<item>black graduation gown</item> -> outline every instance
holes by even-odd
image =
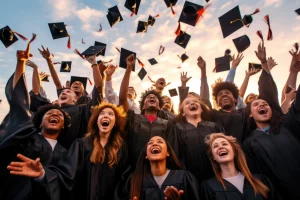
[[[90,156],[93,150],[92,140],[86,137],[85,138],[77,139],[72,145],[65,156],[61,159],[57,165],[46,167],[45,172],[46,179],[48,183],[47,187],[49,191],[49,194],[52,200],[57,200],[61,199],[66,200],[70,199],[75,200],[91,200],[106,199],[108,200],[113,198],[113,193],[118,181],[119,181],[126,165],[127,156],[126,143],[124,143],[118,154],[118,163],[111,168],[107,165],[107,160],[105,160],[103,164],[94,164],[90,162]],[[107,147],[104,151],[108,152]]]
[[[198,183],[195,177],[189,172],[185,170],[170,170],[160,189],[157,184],[152,174],[151,173],[147,174],[143,182],[140,200],[164,200],[165,195],[163,191],[165,190],[167,186],[173,186],[179,190],[183,190],[184,194],[181,196],[180,200],[199,200],[199,194]],[[130,192],[131,182],[129,177],[123,189],[117,198],[115,195],[115,200],[128,200],[130,197]]]
[[[164,138],[166,138],[169,131],[170,124],[169,126],[168,121],[159,117],[157,117],[151,124],[150,121],[142,114],[135,114],[133,110],[129,110],[127,114],[127,123],[126,127],[127,131],[127,135],[126,139],[128,146],[128,154],[129,162],[133,170],[134,170],[138,159],[142,150],[151,137],[156,136],[160,136]]]
[[[25,81],[25,75],[23,75],[17,83],[14,89],[12,87],[13,75],[9,80],[6,86],[6,90],[5,90],[8,101],[10,105],[10,109],[7,120],[6,119],[5,133],[2,138],[1,136],[0,145],[0,199],[40,199],[41,196],[44,196],[46,191],[40,190],[36,183],[29,178],[26,177],[10,175],[9,170],[6,169],[10,162],[20,160],[15,156],[20,153],[32,159],[40,158],[43,165],[56,164],[59,159],[63,156],[66,151],[58,142],[53,151],[50,144],[48,142],[42,135],[39,135],[31,120],[29,109],[29,97]]]
[[[95,86],[92,92],[92,99],[84,95],[82,98],[83,99],[89,98],[89,100],[86,100],[87,104],[83,104],[83,102],[79,103],[78,101],[76,105],[64,105],[60,107],[64,110],[64,111],[68,113],[71,118],[71,125],[68,129],[68,131],[64,134],[59,135],[58,140],[61,145],[67,149],[68,149],[75,140],[84,136],[87,132],[88,123],[91,115],[90,111],[92,106],[95,106],[102,102],[102,98],[97,91],[96,87]],[[31,105],[30,105],[32,109],[37,110],[39,106],[43,106],[45,101],[44,98],[38,95],[31,95],[31,99],[32,101]]]
[[[261,175],[253,174],[253,176],[254,176],[263,182],[269,189],[269,191],[267,199],[263,197],[263,196],[259,194],[255,195],[254,191],[251,185],[245,177],[244,182],[243,193],[242,193],[232,184],[224,179],[223,180],[225,184],[226,188],[226,190],[224,189],[222,184],[218,181],[216,177],[213,178],[203,182],[201,185],[200,194],[200,199],[203,200],[265,200],[263,199],[270,200],[279,200],[280,198],[277,194],[277,193],[272,184],[266,177]]]
[[[185,123],[176,123],[176,125],[173,125],[172,129],[168,137],[168,141],[172,147],[174,151],[178,157],[183,168],[189,171],[196,177],[198,182],[200,183],[208,179],[213,177],[214,175],[208,156],[206,152],[206,145],[204,139],[208,134],[214,133],[223,132],[223,128],[219,124],[212,122],[204,121],[199,122],[197,127],[187,122]]]

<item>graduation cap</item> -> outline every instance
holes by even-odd
[[[202,8],[203,10],[203,6],[187,1],[186,1],[183,7],[183,9],[179,19],[179,21],[190,25],[193,26],[195,26],[200,16],[201,12],[199,12]]]
[[[147,22],[149,26],[150,25],[153,26],[156,20],[155,18],[159,17],[159,14],[157,14],[157,15],[153,17],[154,16],[149,15]]]
[[[60,72],[70,72],[71,71],[71,67],[72,61],[62,61],[61,65]]]
[[[261,64],[249,63],[248,71],[249,69],[249,72],[252,68],[257,69],[262,69],[262,65]]]
[[[180,57],[179,55],[177,56],[181,59],[182,63],[184,63],[186,59],[187,60],[189,58],[186,54],[185,52],[184,55],[183,53]]]
[[[71,87],[73,83],[77,81],[81,82],[83,85],[85,91],[86,89],[86,87],[88,78],[86,77],[71,76],[70,85]]]
[[[232,59],[228,56],[224,56],[224,57],[215,58],[215,67],[213,71],[214,72],[221,72],[230,70],[230,59]]]
[[[140,21],[139,20],[136,33],[138,33],[142,32],[146,33],[148,28],[148,22]]]
[[[68,33],[66,29],[66,24],[65,26],[64,22],[59,22],[55,23],[48,23],[48,27],[49,26],[52,37],[54,40],[57,39],[68,37],[68,42],[67,46],[70,50],[71,46],[70,35]]]
[[[136,53],[126,49],[122,48],[121,49],[120,54],[120,58],[119,65],[120,67],[126,69],[127,67],[126,59],[129,55],[134,54],[135,59],[136,57]],[[135,62],[132,69],[132,71],[135,71]]]
[[[101,46],[105,48],[101,51],[101,52],[96,55],[97,56],[101,55],[104,56],[105,56],[106,48],[107,45],[103,43],[96,41],[95,42],[94,46]]]
[[[176,14],[173,8],[174,4],[175,6],[178,0],[164,0],[165,3],[168,8],[170,7],[173,15],[175,15]]]
[[[113,7],[108,9],[108,14],[106,16],[108,20],[111,27],[112,27],[117,23],[123,20],[123,19],[119,10],[117,6],[117,5]]]
[[[244,36],[241,36],[237,38],[233,39],[233,42],[238,52],[240,53],[247,49],[250,45],[251,43],[249,37],[246,35],[242,35]]]
[[[164,48],[161,44],[159,50],[159,55],[160,55],[164,52],[165,48],[165,46]]]
[[[132,12],[130,16],[132,17],[133,15],[137,15],[141,1],[142,0],[126,0],[125,5],[126,8]]]
[[[17,35],[25,41],[27,40],[27,38],[20,34],[16,32],[11,30],[9,26],[6,26],[0,29],[0,39],[6,48],[7,48],[11,45],[17,41],[18,41],[18,38],[15,36]]]
[[[148,60],[151,65],[154,65],[158,63],[155,59],[156,58],[152,58]]]
[[[300,15],[300,8],[299,8],[294,11],[299,15]]]
[[[171,90],[170,88],[169,93],[171,97],[178,96],[178,94],[176,88],[172,89]]]
[[[219,21],[221,28],[224,39],[225,38],[236,31],[243,27],[244,25],[242,21],[236,19],[241,19],[241,14],[239,8],[239,6],[237,6],[235,7],[220,17],[219,16]],[[238,21],[235,21],[236,20]]]
[[[49,79],[50,75],[47,74],[40,80],[44,82],[49,82]]]
[[[85,59],[86,56],[90,56],[94,55],[96,56],[101,54],[101,53],[105,48],[105,46],[100,46],[100,45],[98,46],[91,46],[83,52],[81,53],[76,49],[74,50],[76,54],[77,53],[82,59]]]
[[[147,71],[143,68],[142,67],[138,74],[139,78],[142,80],[143,80],[147,73]]]
[[[185,49],[188,44],[191,37],[192,36],[186,33],[187,32],[180,31],[180,33],[176,38],[174,42],[180,46]]]

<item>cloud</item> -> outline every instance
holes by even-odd
[[[85,6],[85,7],[76,11],[77,16],[78,16],[81,21],[86,22],[98,20],[106,15],[105,14],[105,13],[101,11],[93,9],[87,6]]]
[[[54,20],[64,20],[73,17],[74,12],[76,12],[77,3],[76,0],[62,0],[64,1],[58,0],[48,0],[49,3],[52,7],[53,11],[53,16]]]
[[[264,0],[264,5],[265,7],[274,5],[274,7],[279,7],[282,3],[284,1],[280,0]]]
[[[220,7],[220,10],[222,10],[229,6],[229,4],[230,6],[232,2],[230,1],[224,4]]]

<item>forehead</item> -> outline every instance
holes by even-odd
[[[171,100],[171,98],[167,96],[163,96],[162,99],[165,100]]]
[[[71,92],[72,94],[76,94],[70,89],[66,88],[67,89],[63,89],[62,92]]]
[[[183,102],[190,101],[199,101],[198,98],[195,97],[191,95],[189,96],[186,97],[188,98],[185,98]]]
[[[62,112],[60,110],[56,109],[51,109],[49,110],[44,114],[49,113],[61,113],[62,115]]]
[[[159,98],[154,94],[148,94],[146,97],[146,98],[153,97]]]
[[[152,137],[149,141],[154,141],[161,140],[165,141],[162,137],[158,136],[156,136]]]
[[[104,108],[101,112],[104,112],[102,111],[107,112],[114,112],[114,110],[112,108],[108,107]]]
[[[156,81],[165,81],[165,79],[164,78],[160,78]]]
[[[74,83],[79,84],[83,84],[83,83],[79,81],[75,81],[71,84],[73,85]]]
[[[229,92],[231,94],[233,93],[229,90],[227,89],[223,89],[219,91],[218,94],[226,92]]]
[[[219,137],[220,138],[216,138],[212,143],[212,145],[215,144],[224,142],[228,142],[227,141],[225,138]]]
[[[257,99],[253,100],[251,105],[253,105],[255,103],[267,103],[265,100],[261,99]]]

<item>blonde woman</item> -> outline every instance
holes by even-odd
[[[204,139],[208,147],[208,155],[214,171],[215,177],[204,182],[202,184],[200,195],[201,195],[200,199],[215,200],[224,200],[228,199],[233,200],[258,200],[265,199],[269,200],[278,199],[278,196],[276,195],[271,183],[265,176],[261,175],[251,174],[248,168],[244,154],[239,144],[237,143],[235,138],[231,136],[227,136],[222,133],[214,133],[209,135]]]

